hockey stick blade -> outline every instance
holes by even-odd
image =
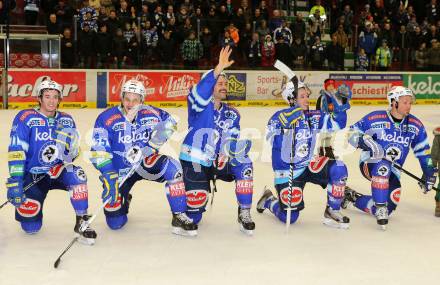
[[[56,269],[58,268],[61,261],[62,256],[67,252],[78,239],[78,237],[75,237],[69,244],[65,249],[59,256],[55,262],[54,263],[54,268]]]
[[[285,64],[281,61],[280,60],[276,60],[274,67],[276,68],[284,74],[286,75],[289,80],[290,80],[296,76],[296,74]]]

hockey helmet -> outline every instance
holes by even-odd
[[[62,98],[62,86],[56,82],[52,80],[48,79],[44,79],[39,85],[37,91],[38,89],[37,95],[38,93],[38,97],[40,97],[43,95],[43,91],[47,89],[50,89],[58,91],[60,99]]]
[[[282,94],[282,98],[290,105],[290,104],[292,100],[296,100],[295,95],[295,87],[292,81],[289,81],[284,87],[281,94]],[[298,81],[298,89],[302,88],[306,88],[306,86],[303,81]]]
[[[125,82],[121,90],[120,96],[121,100],[123,99],[126,92],[134,93],[139,95],[141,97],[141,101],[143,102],[146,95],[146,91],[144,86],[141,81],[136,80],[132,79]]]
[[[394,86],[388,91],[387,95],[387,99],[390,105],[391,105],[392,100],[394,100],[397,102],[398,102],[400,97],[405,96],[411,96],[414,101],[414,96],[413,92],[409,88],[401,86]]]

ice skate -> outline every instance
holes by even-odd
[[[197,224],[194,224],[193,220],[186,215],[186,213],[175,213],[177,214],[173,214],[172,225],[172,233],[176,234],[177,235],[187,236],[194,237],[192,236],[197,236],[197,231],[198,227]]]
[[[264,191],[260,199],[258,200],[256,208],[258,213],[263,213],[265,209],[264,205],[267,200],[270,199],[274,198],[273,194],[272,194],[271,190],[270,190],[266,187],[265,186]]]
[[[343,202],[342,200],[341,207],[341,208],[345,209],[350,206],[354,204],[358,198],[362,196],[363,195],[359,193],[354,190],[348,186],[345,187]]]
[[[386,230],[388,222],[388,209],[386,205],[387,204],[377,204],[376,206],[376,210],[375,215],[377,220],[377,224],[379,225],[382,230]]]
[[[84,231],[80,231],[82,224],[89,220],[90,216],[89,215],[85,215],[83,216],[76,216],[76,223],[74,228],[75,236],[76,237],[78,237],[78,241],[83,244],[88,245],[94,245],[96,240],[97,234],[93,229],[88,226]]]
[[[250,213],[250,208],[245,209],[241,209],[239,206],[238,211],[238,216],[237,220],[240,226],[240,231],[248,235],[253,235],[253,232],[255,228],[255,224],[252,220]]]
[[[330,227],[342,229],[348,229],[349,227],[350,219],[342,214],[340,210],[335,210],[331,209],[327,204],[324,214],[323,224],[328,226]]]

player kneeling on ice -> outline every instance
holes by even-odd
[[[109,201],[104,210],[107,224],[113,231],[121,228],[127,223],[129,206],[132,196],[130,192],[136,182],[142,180],[165,182],[166,195],[173,215],[172,221],[173,233],[181,235],[197,236],[197,226],[186,214],[186,198],[181,166],[178,161],[166,155],[159,154],[158,150],[166,142],[176,129],[176,122],[167,112],[149,105],[144,105],[144,99],[146,92],[143,84],[135,80],[129,80],[122,85],[121,96],[121,105],[107,109],[99,115],[95,123],[91,160],[96,168],[101,172],[100,178],[103,184],[103,191],[102,198],[104,202]],[[120,185],[120,181],[125,181]]]
[[[300,211],[304,208],[303,191],[306,183],[311,182],[327,189],[327,203],[324,213],[323,223],[328,226],[345,229],[349,227],[349,218],[340,213],[340,209],[347,178],[347,169],[344,163],[334,158],[330,160],[325,153],[321,156],[313,156],[313,146],[317,132],[339,129],[340,120],[346,120],[346,109],[338,108],[339,112],[327,113],[317,110],[309,110],[309,89],[300,81],[296,89],[294,85],[290,80],[282,91],[282,96],[291,107],[276,112],[269,120],[267,138],[272,146],[272,166],[275,173],[275,188],[278,195],[277,199],[270,190],[266,189],[257,204],[257,211],[261,213],[268,208],[279,220],[292,224],[298,219]],[[289,222],[287,211],[291,211]]]
[[[352,144],[363,150],[360,159],[360,168],[364,177],[371,181],[371,187],[372,195],[363,195],[347,187],[342,207],[346,208],[350,203],[362,211],[376,216],[378,225],[384,230],[388,222],[388,217],[396,208],[399,202],[401,192],[400,173],[394,164],[402,166],[411,147],[420,164],[423,171],[423,179],[427,183],[420,185],[424,193],[430,191],[434,185],[436,180],[437,169],[433,166],[430,153],[430,148],[426,131],[421,121],[414,116],[410,114],[411,108],[414,98],[413,92],[406,87],[398,86],[392,88],[386,95],[390,106],[389,110],[376,111],[369,113],[351,127],[355,133],[349,138]]]
[[[231,50],[227,47],[221,50],[218,66],[204,74],[200,82],[191,88],[188,98],[188,119],[189,131],[183,142],[180,158],[184,172],[184,180],[187,193],[188,215],[193,219],[195,223],[199,223],[208,201],[208,192],[213,191],[210,187],[210,181],[217,179],[229,182],[235,181],[235,189],[238,205],[238,221],[241,231],[247,234],[252,234],[255,227],[250,215],[250,210],[252,202],[253,186],[253,166],[247,154],[252,144],[249,140],[238,140],[240,132],[240,115],[236,109],[221,101],[227,97],[227,77],[223,70],[232,65],[234,61],[229,61]]]
[[[76,213],[76,222],[74,230],[82,243],[93,244],[97,236],[95,231],[88,227],[85,231],[80,231],[81,223],[89,218],[87,214],[88,206],[88,199],[87,178],[82,168],[71,163],[79,155],[79,136],[73,118],[69,115],[57,110],[62,97],[62,87],[54,81],[46,80],[40,83],[37,93],[38,95],[39,107],[32,109],[27,109],[19,112],[14,119],[10,135],[11,141],[8,150],[8,160],[10,177],[7,181],[8,199],[16,208],[15,217],[21,224],[22,229],[29,234],[35,234],[41,229],[43,217],[43,205],[49,190],[60,189],[69,191],[71,203]]]

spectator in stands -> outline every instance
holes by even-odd
[[[265,20],[261,13],[261,10],[258,8],[257,7],[254,11],[254,14],[252,18],[252,22],[255,22],[256,29],[257,29],[261,26],[261,22],[264,20]]]
[[[107,22],[109,17],[106,8],[103,6],[101,6],[98,12],[98,18],[97,23],[98,21],[98,29],[100,29],[101,25]]]
[[[240,39],[239,31],[236,26],[232,23],[226,28],[226,32],[227,30],[229,34],[231,39],[233,40],[235,46],[237,47],[239,43]]]
[[[429,4],[426,7],[426,17],[429,23],[431,24],[435,24],[439,19],[440,13],[438,5],[436,0],[431,0]]]
[[[65,28],[63,32],[63,36],[61,39],[61,67],[64,68],[73,68],[74,66],[76,56],[75,51],[75,43],[73,39],[72,40],[71,32],[70,28]]]
[[[282,20],[280,15],[280,11],[276,9],[274,9],[273,12],[273,16],[270,18],[269,23],[269,28],[271,33],[273,33],[276,29],[282,25]]]
[[[184,62],[184,65],[185,69],[196,69],[198,66],[198,61],[203,55],[203,47],[199,40],[196,38],[196,34],[195,31],[191,31],[187,39],[183,42],[181,49],[182,54],[182,58]]]
[[[24,6],[25,24],[28,25],[36,25],[39,12],[41,4],[40,0],[24,0]]]
[[[206,25],[211,33],[214,40],[217,41],[219,37],[220,29],[220,20],[217,15],[216,12],[215,8],[211,7],[209,10],[207,19],[206,20]]]
[[[344,53],[344,49],[343,48],[338,42],[337,35],[333,34],[331,42],[327,44],[326,49],[326,57],[328,62],[328,66],[329,70],[333,71],[337,70],[339,71],[343,70]]]
[[[54,13],[56,14],[57,18],[60,22],[60,24],[63,30],[66,27],[71,27],[73,23],[73,11],[72,7],[68,4],[65,3],[65,0],[59,0],[57,5],[54,8]]]
[[[371,62],[372,58],[375,54],[377,41],[377,34],[373,31],[372,30],[372,24],[370,23],[366,25],[365,31],[361,31],[359,35],[359,48],[364,49],[365,52],[368,57],[370,64]]]
[[[416,26],[414,32],[410,33],[410,37],[409,46],[411,50],[411,61],[414,62],[415,62],[415,52],[420,48],[421,44],[425,42],[425,38],[424,35],[422,35],[420,26]],[[426,47],[426,42],[425,44],[425,49]]]
[[[54,35],[58,35],[61,34],[61,25],[57,18],[56,14],[55,13],[51,13],[49,16],[49,20],[47,24],[47,30],[48,34]]]
[[[150,21],[148,21],[144,23],[145,28],[142,31],[142,36],[143,44],[141,48],[143,58],[141,62],[143,64],[145,61],[145,59],[152,61],[156,60],[156,48],[159,40],[159,36],[157,31],[157,27],[152,25]]]
[[[321,41],[319,36],[315,36],[314,41],[314,42],[310,48],[310,53],[309,57],[312,69],[317,70],[322,70],[323,65],[326,58],[326,54],[325,47]]]
[[[264,39],[265,36],[271,33],[270,32],[270,31],[267,25],[267,24],[266,20],[262,20],[261,22],[261,26],[258,28],[257,28],[256,32],[259,34],[260,38],[260,39]]]
[[[118,18],[115,10],[111,10],[109,16],[109,17],[106,23],[107,28],[108,32],[111,36],[114,36],[116,33],[117,29],[118,29],[122,28],[121,23]]]
[[[375,0],[374,3],[371,8],[371,14],[373,17],[373,19],[375,22],[382,23],[383,20],[385,16],[385,11],[383,3],[383,0]]]
[[[188,10],[186,6],[182,5],[179,10],[177,14],[177,24],[179,25],[183,25],[188,17],[189,18],[190,18],[190,14],[189,16]]]
[[[249,6],[248,0],[242,0],[241,2],[241,6],[238,8],[241,8],[243,10],[243,14],[246,22],[250,23],[252,18],[252,12],[250,7]]]
[[[431,25],[430,28],[429,32],[428,32],[425,37],[426,39],[427,44],[428,42],[428,47],[431,47],[431,44],[433,39],[440,40],[439,34],[435,25]]]
[[[128,3],[125,1],[121,1],[120,3],[120,7],[117,11],[117,16],[120,22],[122,27],[125,27],[125,24],[130,22],[130,13],[128,9]]]
[[[225,5],[221,5],[217,16],[218,23],[216,24],[217,26],[218,24],[219,32],[224,30],[224,29],[230,22],[231,18],[228,13]]]
[[[100,5],[100,0],[89,0],[89,3],[91,7],[95,8],[96,11],[99,11],[101,4]]]
[[[411,33],[415,32],[416,27],[420,26],[419,25],[417,21],[417,19],[416,15],[412,15],[409,22],[408,23],[406,27],[406,31],[409,33]]]
[[[353,12],[351,9],[350,5],[345,5],[344,10],[341,17],[343,16],[344,18],[343,26],[344,30],[347,35],[351,35],[352,34],[353,16],[354,18]]]
[[[104,7],[106,11],[106,14],[110,14],[110,11],[115,8],[114,7],[112,1],[113,0],[100,0],[101,7]]]
[[[415,62],[416,70],[419,71],[425,71],[427,70],[428,62],[428,51],[426,48],[426,43],[424,42],[423,41],[420,45],[419,50],[418,48],[415,52]]]
[[[282,20],[282,23],[280,27],[276,29],[275,30],[273,34],[273,38],[277,39],[282,37],[283,38],[285,43],[286,43],[290,46],[292,44],[293,40],[292,32],[288,26],[289,23],[285,20]]]
[[[6,20],[7,13],[6,4],[4,1],[5,0],[0,0],[0,25],[1,25],[5,24]],[[16,7],[16,1],[14,0],[9,0],[8,5],[9,3],[9,7],[8,11],[10,11]]]
[[[273,67],[273,65],[275,61],[275,45],[270,34],[267,34],[264,39],[261,49],[262,55],[262,60],[261,65],[264,67]]]
[[[344,29],[343,25],[339,25],[337,31],[331,36],[336,36],[336,38],[338,45],[342,47],[345,51],[345,48],[347,48],[348,44],[348,37],[344,30]]]
[[[368,71],[370,66],[370,62],[368,57],[363,48],[362,47],[359,51],[359,52],[356,57],[355,64],[355,70],[358,71]]]
[[[182,40],[182,41],[188,38],[190,33],[194,31],[195,29],[192,24],[190,17],[186,18],[184,23],[179,30],[180,36]]]
[[[291,49],[293,61],[293,67],[296,69],[306,69],[307,57],[307,47],[304,42],[305,41],[301,38],[297,37],[292,45]]]
[[[376,64],[377,70],[382,71],[387,71],[391,65],[392,55],[386,39],[383,39],[381,43],[382,43],[380,47],[377,49],[376,54]]]
[[[395,45],[395,33],[392,29],[390,21],[389,20],[385,22],[383,28],[379,33],[379,35],[378,40],[381,44],[383,40],[387,40],[386,41],[391,53],[393,53],[393,52]]]
[[[92,64],[93,58],[95,55],[94,43],[95,39],[95,31],[91,30],[88,24],[89,23],[85,21],[83,24],[83,28],[79,34],[79,44],[78,42],[79,50],[79,56],[80,60],[79,62],[80,68],[92,68]]]
[[[174,8],[173,5],[169,4],[171,5],[168,5],[166,15],[165,13],[165,18],[167,21],[172,18],[175,18],[176,16],[174,12]]]
[[[317,13],[316,12],[318,9],[320,17],[321,15],[323,18],[326,14],[325,8],[321,5],[321,0],[316,0],[315,3],[315,4],[311,9],[309,13],[309,15],[313,15]]]
[[[111,53],[112,43],[112,36],[108,33],[106,24],[105,23],[101,25],[100,26],[99,31],[96,36],[95,47],[95,48],[97,56],[96,62],[97,60],[97,68],[108,68],[108,65]]]
[[[246,59],[247,57],[250,42],[252,41],[252,36],[253,32],[252,31],[252,27],[250,23],[246,23],[244,29],[239,31],[239,35],[238,52],[239,52],[242,59]]]
[[[291,52],[290,45],[286,42],[285,41],[284,37],[281,36],[277,38],[277,42],[275,45],[275,55],[276,59],[281,61],[288,65],[288,66],[292,66],[293,62],[292,54]]]
[[[96,9],[90,6],[89,0],[83,0],[83,6],[79,11],[79,19],[81,28],[84,29],[85,24],[87,24],[88,25],[90,30],[98,31],[97,30],[97,13]]]
[[[291,30],[293,34],[293,38],[295,39],[299,38],[301,39],[301,43],[305,38],[306,30],[306,24],[303,19],[303,17],[301,13],[297,13],[294,21],[291,25]]]
[[[432,71],[439,71],[440,69],[440,45],[438,40],[436,39],[432,39],[431,44],[431,48],[428,50],[427,57],[429,65],[429,70]]]
[[[206,17],[203,15],[202,10],[200,7],[198,7],[195,9],[195,13],[194,13],[191,18],[192,24],[193,26],[197,27],[198,23],[198,20],[200,23],[200,27],[202,27],[206,26]]]
[[[160,58],[161,68],[165,69],[169,69],[173,66],[176,56],[176,42],[172,37],[172,32],[169,30],[165,30],[163,34],[163,37],[159,39],[158,46],[158,53]]]
[[[241,31],[244,29],[246,22],[243,12],[243,10],[242,8],[238,8],[236,12],[232,17],[232,22],[236,28],[240,31]]]
[[[135,6],[131,6],[130,9],[129,16],[130,14],[129,19],[129,21],[130,25],[134,27],[135,25],[136,27],[138,22],[137,18],[137,14],[138,14],[136,10]]]
[[[226,8],[227,13],[229,17],[229,19],[233,19],[232,18],[234,14],[234,8],[232,2],[232,0],[226,0],[225,6]]]
[[[114,37],[113,36],[112,47],[112,52],[114,67],[119,69],[124,68],[127,60],[128,43],[127,42],[123,35],[122,29],[118,28]]]
[[[128,49],[127,54],[127,63],[132,63],[130,64],[137,65],[138,63],[138,59],[139,43],[138,43],[136,26],[133,27],[130,23],[125,23],[125,28],[123,32],[123,36],[127,41],[128,45],[127,46]]]
[[[394,52],[395,56],[401,64],[406,64],[408,61],[409,38],[405,25],[401,25],[399,32],[396,34],[395,43],[395,47]]]
[[[259,7],[261,14],[266,21],[267,23],[269,20],[269,12],[267,7],[266,2],[267,1],[264,0],[260,1],[260,3]]]
[[[213,38],[211,33],[208,27],[206,25],[203,29],[201,37],[201,41],[203,48],[203,58],[207,60],[207,64],[210,65],[211,61],[211,49],[213,45]]]
[[[320,14],[320,9],[315,9],[315,13],[310,15],[309,18],[309,29],[310,39],[312,42],[314,38],[317,37],[321,38],[321,35],[324,29],[324,26],[325,20],[323,20]]]
[[[258,33],[254,32],[252,35],[252,38],[248,46],[248,51],[247,56],[248,62],[248,66],[253,68],[254,67],[259,67],[261,63],[261,56],[262,58],[261,47],[260,38]]]
[[[141,28],[143,29],[145,28],[144,24],[146,21],[150,21],[151,23],[152,16],[150,12],[149,11],[148,5],[144,4],[143,3],[141,10],[138,15],[139,19],[140,17],[141,24]]]

